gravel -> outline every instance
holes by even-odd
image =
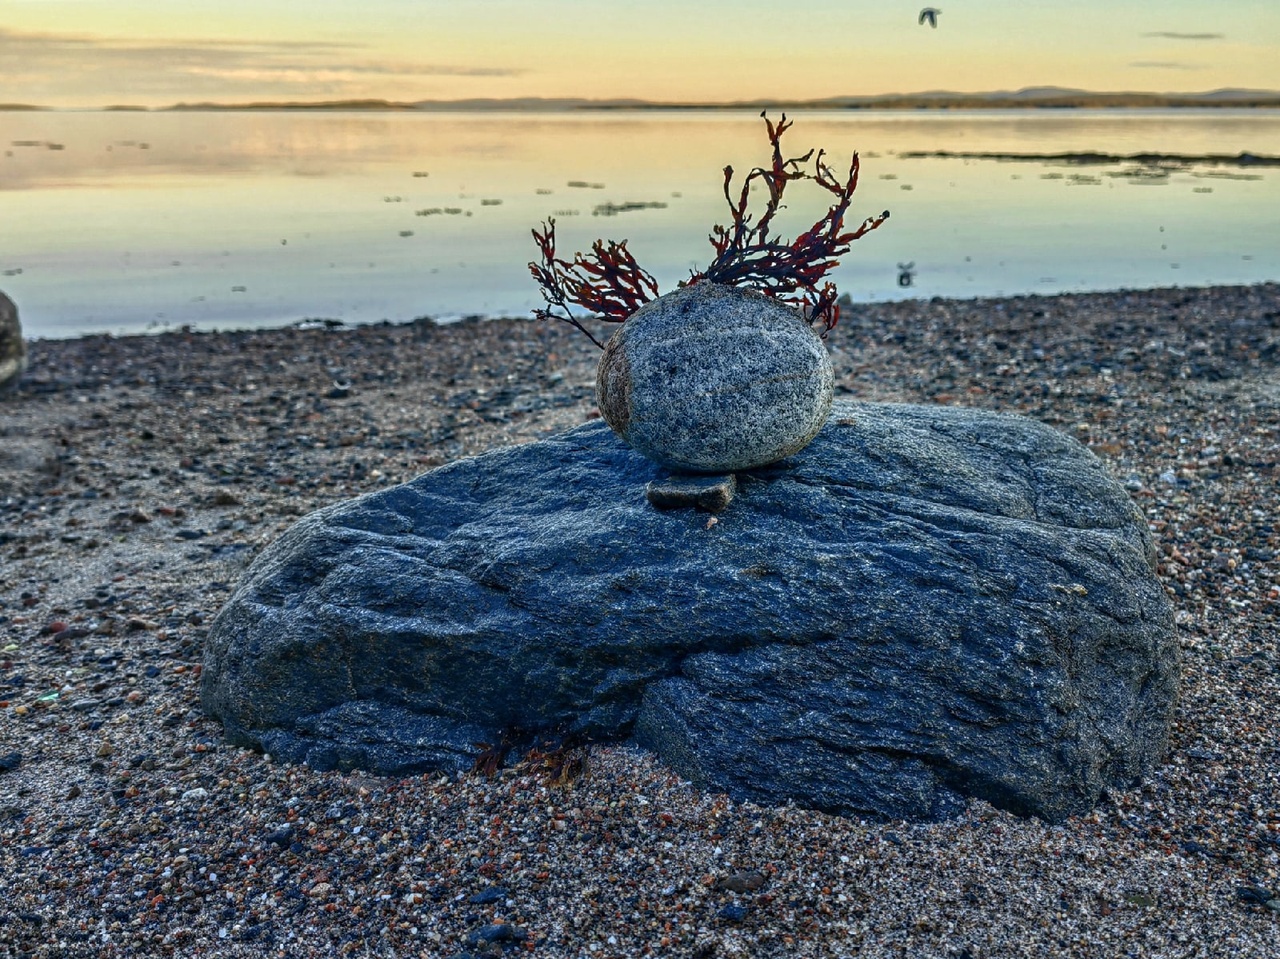
[[[1169,760],[1152,778],[1059,827],[1015,818],[977,801],[943,824],[876,823],[742,803],[692,789],[634,747],[592,745],[583,764],[515,760],[494,774],[387,779],[290,767],[227,745],[197,706],[202,641],[209,623],[251,557],[303,513],[469,454],[554,433],[594,415],[594,347],[570,329],[520,320],[31,342],[29,374],[0,408],[0,956],[639,956],[732,957],[1274,956],[1280,953],[1280,496],[1280,285],[857,306],[830,337],[839,396],[1016,410],[1085,441],[1128,487],[1159,539],[1161,578],[1176,606],[1185,677]]]

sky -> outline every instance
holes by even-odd
[[[937,0],[937,29],[918,24],[919,0],[306,0],[0,0],[0,102],[79,108],[124,104],[163,106],[183,101],[320,100],[363,98],[402,100],[540,96],[710,102],[767,98],[799,99],[937,90],[979,92],[1049,85],[1101,91],[1202,92],[1226,87],[1280,90],[1280,1],[1264,0]]]

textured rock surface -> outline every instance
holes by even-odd
[[[697,510],[658,511],[645,500],[645,485],[661,473],[596,422],[551,439],[449,464],[405,484],[308,515],[262,554],[216,620],[206,644],[202,701],[236,743],[259,746],[286,760],[391,773],[469,766],[479,741],[497,742],[503,729],[564,726],[601,739],[635,736],[685,777],[742,798],[886,817],[931,818],[953,812],[967,795],[1053,820],[1088,808],[1105,786],[1129,783],[1147,772],[1163,753],[1179,678],[1169,603],[1150,568],[1150,534],[1127,496],[1076,441],[1028,419],[959,409],[840,403],[819,438],[785,463],[739,476],[739,494],[713,527]]]
[[[605,421],[638,452],[672,469],[712,473],[732,472],[773,463],[802,449],[821,429],[832,403],[833,373],[826,347],[794,310],[762,294],[702,282],[665,295],[637,310],[608,342],[597,372],[597,399]]]
[[[0,291],[0,392],[10,388],[16,384],[26,365],[26,351],[15,304],[4,293]]]

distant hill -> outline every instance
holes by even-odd
[[[525,97],[521,98],[472,98],[459,100],[403,102],[372,99],[307,102],[291,101],[268,101],[244,103],[181,103],[160,109],[167,111],[252,111],[256,110],[355,111],[436,111],[461,112],[494,111],[557,112],[586,109],[641,109],[655,107],[653,103],[636,99],[594,100],[582,98],[557,98]]]
[[[167,111],[248,111],[269,110],[306,111],[408,111],[417,109],[416,105],[379,99],[357,99],[355,100],[321,101],[286,101],[280,102],[266,101],[243,103],[217,103],[213,102],[187,103],[180,103],[160,109]]]
[[[1280,91],[1226,89],[1200,93],[1099,92],[1053,87],[1036,87],[1012,91],[999,91],[969,94],[946,92],[858,97],[839,97],[810,102],[815,106],[833,109],[1036,109],[1176,108],[1241,107],[1280,108]]]
[[[1251,89],[1226,88],[1199,95],[1206,99],[1230,101],[1247,100],[1262,98],[1273,98],[1278,95],[1276,91],[1270,91]]]
[[[531,111],[680,109],[777,109],[946,110],[969,109],[1160,108],[1253,107],[1280,108],[1280,91],[1227,89],[1187,94],[1122,92],[1118,93],[1098,92],[1056,87],[1034,87],[1011,91],[964,93],[945,91],[867,96],[845,96],[808,100],[763,99],[722,103],[702,103],[678,101],[657,102],[632,99],[607,100],[523,98],[519,99],[425,100],[414,103],[416,109],[428,111],[526,110]]]
[[[413,105],[416,109],[428,111],[483,111],[490,110],[524,112],[558,112],[595,109],[651,109],[657,106],[654,102],[637,99],[623,99],[595,100],[583,98],[556,98],[526,97],[522,98],[478,98],[444,101],[432,100],[418,101]]]

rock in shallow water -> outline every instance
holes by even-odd
[[[0,392],[15,387],[27,364],[26,349],[22,334],[16,306],[4,293],[0,291]]]
[[[202,699],[233,741],[265,749],[288,761],[392,773],[470,767],[478,742],[498,742],[504,729],[564,727],[608,741],[634,736],[687,779],[741,798],[862,815],[924,819],[948,815],[973,795],[1015,812],[1054,820],[1088,809],[1104,787],[1127,785],[1151,769],[1163,753],[1179,680],[1170,606],[1150,567],[1151,541],[1143,518],[1094,456],[1060,433],[1024,418],[949,408],[839,403],[832,421],[806,450],[777,465],[739,476],[738,494],[713,527],[694,509],[658,511],[645,498],[646,484],[662,472],[596,422],[551,439],[449,464],[406,483],[307,516],[264,552],[215,622],[206,645]]]
[[[833,372],[827,349],[795,309],[759,293],[703,282],[668,293],[638,309],[608,341],[597,371],[597,399],[604,421],[638,452],[670,468],[682,471],[720,473],[756,468],[795,454],[814,438],[826,420],[833,396]]]

